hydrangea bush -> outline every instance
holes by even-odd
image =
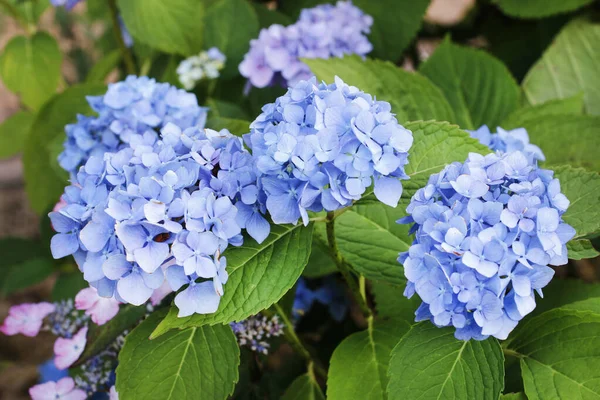
[[[599,398],[600,289],[594,281],[600,222],[600,177],[596,64],[600,63],[594,6],[553,1],[520,5],[505,1],[480,3],[452,26],[434,1],[339,1],[177,0],[168,6],[155,0],[57,1],[0,1],[0,8],[23,29],[0,52],[0,76],[5,87],[17,95],[21,110],[0,124],[0,158],[22,153],[27,200],[41,220],[40,234],[34,239],[16,238],[12,226],[3,226],[0,293],[9,303],[0,326],[7,348],[52,348],[36,361],[40,378],[24,391],[33,399],[325,399],[543,399]],[[54,31],[92,34],[94,46],[61,53]],[[44,33],[40,15],[53,16],[62,29]],[[539,38],[526,32],[544,25],[552,36]],[[497,27],[509,23],[519,40]],[[565,25],[549,23],[554,14],[562,14]],[[430,40],[450,31],[445,40]]]

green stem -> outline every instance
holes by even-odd
[[[519,352],[506,348],[501,349],[503,350],[504,355],[519,358],[523,358],[523,355]]]
[[[286,339],[295,351],[307,361],[310,369],[311,364],[317,373],[318,374],[325,379],[327,376],[327,372],[321,367],[315,363],[312,357],[309,352],[302,343],[300,339],[297,335],[294,328],[293,324],[287,316],[284,310],[276,303],[274,307],[285,326],[284,331],[284,335]]]
[[[152,64],[152,59],[151,57],[147,57],[143,62],[140,69],[140,76],[147,76],[151,68]]]
[[[128,74],[136,74],[136,69],[134,61],[133,56],[130,50],[125,44],[123,39],[121,26],[119,22],[118,15],[119,15],[118,10],[116,3],[116,0],[108,0],[108,4],[111,12],[110,13],[116,40],[122,55],[126,68]]]
[[[327,237],[331,254],[338,269],[348,285],[355,300],[359,306],[363,314],[367,319],[371,317],[372,313],[366,302],[366,299],[361,295],[361,291],[357,282],[351,274],[349,265],[342,256],[337,245],[335,234],[335,219],[337,215],[333,212],[328,212],[326,225]]]

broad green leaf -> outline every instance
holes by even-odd
[[[29,112],[23,111],[19,111],[11,116],[0,124],[0,158],[5,158],[13,156],[22,151],[23,146],[32,124],[35,119],[35,115]]]
[[[500,400],[528,400],[524,393],[520,392],[518,393],[513,393],[503,394],[500,396]]]
[[[470,152],[485,154],[490,152],[489,148],[481,144],[478,140],[471,138],[469,134],[456,126],[446,122],[426,121],[418,121],[405,124],[405,127],[413,132],[414,141],[409,153],[409,162],[405,170],[411,179],[403,182],[404,191],[402,196],[409,198],[420,188],[425,186],[431,174],[439,172],[447,165],[455,161],[464,162]]]
[[[258,37],[259,27],[259,22],[258,17],[254,9],[247,0],[218,0],[206,10],[206,15],[204,20],[205,30],[204,36],[205,48],[216,47],[227,57],[225,66],[221,73],[224,78],[229,78],[239,74],[238,67],[244,56],[249,49],[250,44],[250,40]]]
[[[573,240],[567,243],[568,255],[570,259],[578,260],[597,257],[600,253],[595,249],[590,241],[585,239],[579,240]]]
[[[505,14],[519,18],[542,18],[557,14],[570,12],[589,4],[595,0],[530,0],[526,1],[518,0],[493,0]]]
[[[373,50],[368,56],[394,61],[398,61],[419,30],[426,10],[431,0],[415,0],[403,2],[400,7],[397,0],[354,0],[353,4],[372,17],[374,21],[371,27],[371,32],[368,37],[373,46]]]
[[[365,205],[356,205],[335,219],[335,234],[339,249],[344,257],[352,266],[355,270],[369,279],[382,280],[394,284],[401,285],[406,282],[402,266],[397,262],[398,252],[407,251],[413,239],[408,235],[409,226],[396,224],[396,220],[406,215],[405,208],[401,205],[395,208],[390,207],[380,203],[373,203]]]
[[[208,99],[206,104],[209,108],[211,118],[212,117],[222,117],[243,120],[247,120],[250,118],[247,112],[241,107],[237,104],[221,100],[213,99]]]
[[[289,25],[293,22],[290,17],[276,10],[272,10],[268,8],[264,5],[260,3],[252,2],[252,5],[258,17],[259,23],[261,28],[267,28],[273,24],[277,24],[285,26]]]
[[[600,115],[600,25],[583,20],[575,20],[567,25],[558,35],[539,61],[529,71],[522,84],[523,91],[529,104],[538,104],[553,99],[566,98],[583,92],[585,97],[585,109],[588,114]]]
[[[39,18],[49,6],[50,4],[49,0],[8,0],[4,2],[0,2],[0,9],[4,8],[7,14],[11,14],[12,16],[28,23],[35,27]],[[16,11],[16,15],[12,13]]]
[[[326,231],[326,227],[325,223],[316,223],[314,227],[313,238],[311,253],[308,263],[303,272],[303,276],[310,278],[315,278],[324,276],[336,272],[337,268],[333,259],[327,242]]]
[[[414,296],[410,299],[406,298],[403,294],[405,286],[392,285],[384,281],[371,281],[371,291],[374,297],[375,305],[378,317],[387,318],[393,318],[413,323],[415,319],[415,312],[421,303],[419,296]]]
[[[495,128],[503,119],[518,107],[519,97],[519,87],[507,68],[498,60],[483,51],[453,44],[447,37],[443,42],[418,70],[427,77],[442,90],[453,109],[456,119],[451,121],[466,129],[476,129],[485,124]]]
[[[565,305],[560,307],[562,309],[573,310],[586,311],[590,311],[596,314],[600,315],[600,297],[592,297],[587,299],[575,302],[569,303]]]
[[[78,270],[74,272],[61,273],[58,277],[52,291],[52,301],[56,301],[74,299],[79,291],[89,286],[89,283],[83,279],[83,274]]]
[[[460,341],[454,338],[454,328],[439,328],[427,322],[414,325],[393,349],[388,371],[389,376],[388,393],[390,400],[403,399],[484,399],[497,400],[504,385],[504,358],[498,341],[493,338],[483,341]]]
[[[331,84],[334,80],[334,76],[338,76],[348,84],[357,87],[361,90],[374,96],[379,100],[390,102],[392,109],[400,123],[408,121],[434,119],[441,121],[451,121],[455,119],[454,113],[441,90],[425,77],[419,74],[405,71],[390,63],[379,60],[363,60],[357,56],[347,56],[343,58],[317,59],[302,59],[319,79]]]
[[[147,311],[145,306],[121,305],[118,314],[104,325],[99,326],[95,324],[91,324],[87,335],[87,341],[85,349],[77,363],[81,363],[97,354],[105,349],[127,330],[134,328],[144,317]]]
[[[155,340],[147,339],[162,317],[159,313],[154,313],[137,327],[126,337],[125,344],[119,354],[116,388],[120,398],[133,400],[140,399],[180,400],[204,398],[217,400],[226,398],[232,393],[239,376],[238,371],[240,352],[235,336],[228,325],[205,326],[170,332]]]
[[[391,320],[387,321],[374,321],[367,330],[352,334],[342,341],[335,350],[331,358],[327,384],[327,398],[331,400],[361,399],[368,400],[377,400],[387,398],[386,389],[388,382],[388,366],[392,350],[404,334],[410,329],[411,325],[404,321]]]
[[[600,399],[600,315],[592,312],[564,309],[556,309],[544,313],[519,326],[507,344],[510,351],[519,356],[525,392],[529,400],[560,399]]]
[[[86,82],[97,82],[104,83],[105,80],[110,73],[117,68],[122,59],[122,54],[120,50],[116,49],[105,55],[96,63],[92,67],[88,73],[86,77]]]
[[[569,98],[551,100],[537,105],[524,107],[517,110],[512,113],[505,119],[501,122],[501,127],[505,129],[513,129],[525,126],[528,121],[540,118],[545,118],[558,115],[582,115],[584,105],[583,100],[583,93]]]
[[[7,88],[19,95],[23,104],[32,109],[37,110],[54,94],[61,80],[61,71],[62,55],[55,39],[47,33],[39,32],[29,38],[24,36],[16,36],[7,44],[0,58],[0,77]]]
[[[49,253],[38,241],[16,238],[5,238],[0,240],[0,269],[0,295],[6,295],[40,282],[53,273],[53,263]]]
[[[296,378],[288,388],[282,397],[282,400],[325,400],[325,397],[322,392],[312,373],[307,373]]]
[[[210,117],[206,123],[206,127],[218,131],[222,129],[227,129],[233,134],[241,137],[244,134],[248,133],[250,130],[250,122],[245,120],[228,118],[224,117]]]
[[[153,339],[172,329],[180,329],[205,325],[221,324],[242,320],[276,303],[297,281],[309,259],[313,228],[312,224],[307,227],[300,225],[272,225],[270,235],[261,245],[246,237],[244,243],[241,247],[230,247],[224,254],[227,259],[227,269],[229,276],[218,310],[212,314],[202,315],[196,314],[189,317],[177,318],[177,306],[172,306],[169,313],[152,334]]]
[[[568,164],[575,166],[580,166],[600,172],[600,160],[597,155],[597,150],[600,146],[600,132],[598,128],[600,121],[600,117],[585,115],[553,115],[524,121],[522,127],[526,128],[531,142],[539,146],[543,151],[546,157],[545,165]]]
[[[544,299],[538,299],[536,308],[531,315],[538,315],[548,310],[555,308],[562,307],[568,304],[594,298],[600,298],[600,284],[587,283],[578,279],[561,279],[555,278],[543,289]]]
[[[583,238],[589,236],[594,236],[600,233],[600,174],[587,171],[581,168],[575,168],[568,166],[561,166],[554,169],[555,173],[555,178],[559,178],[562,193],[569,199],[570,205],[563,217],[564,221],[572,226],[576,231],[575,239]]]
[[[188,56],[201,50],[204,27],[203,22],[205,13],[203,0],[170,0],[166,2],[162,0],[118,0],[118,6],[125,24],[135,41],[139,41],[159,50],[169,53],[173,53]]]
[[[74,85],[53,98],[40,110],[25,142],[23,156],[27,194],[32,208],[39,213],[45,212],[48,208],[56,203],[68,182],[55,174],[49,162],[48,152],[48,144],[60,135],[64,135],[64,128],[66,124],[75,122],[77,113],[89,113],[91,110],[85,99],[86,96],[99,94],[105,91],[106,87],[100,84]]]

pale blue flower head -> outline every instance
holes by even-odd
[[[412,223],[411,233],[415,233],[415,240],[408,251],[399,256],[408,282],[405,292],[407,298],[417,294],[423,302],[416,313],[416,320],[431,320],[436,326],[454,326],[456,338],[481,340],[491,336],[504,340],[521,319],[535,308],[535,290],[542,296],[542,288],[548,284],[555,272],[547,265],[564,265],[567,261],[566,243],[575,235],[574,229],[561,219],[570,202],[560,191],[560,182],[552,178],[553,172],[537,168],[535,158],[518,151],[483,156],[472,152],[465,163],[453,163],[430,177],[427,185],[416,192],[407,208],[408,216],[397,222]],[[480,138],[486,144],[491,137],[483,134]]]

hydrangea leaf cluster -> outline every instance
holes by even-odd
[[[409,216],[401,219],[399,223],[414,223],[410,231],[415,233],[415,240],[408,252],[400,254],[399,262],[403,264],[408,283],[405,292],[407,298],[417,294],[423,302],[416,312],[416,321],[430,320],[437,326],[454,326],[456,338],[482,340],[490,336],[504,340],[521,319],[536,307],[535,292],[542,296],[542,290],[550,281],[555,271],[547,265],[563,265],[567,263],[566,243],[575,235],[575,230],[561,219],[570,202],[560,191],[560,184],[551,171],[538,168],[530,155],[516,151],[511,153],[482,155],[471,153],[465,163],[453,163],[437,174],[431,176],[427,185],[416,192],[407,208]]]
[[[193,127],[203,128],[206,120],[207,108],[198,106],[196,97],[192,94],[165,83],[157,83],[153,78],[129,76],[123,81],[109,85],[107,92],[101,96],[89,96],[88,102],[97,115],[93,116],[78,116],[76,123],[67,125],[65,129],[67,138],[64,144],[64,150],[59,156],[59,165],[69,172],[72,181],[76,181],[76,176],[79,169],[92,156],[102,159],[105,152],[114,152],[129,147],[132,140],[136,143],[146,132],[157,132],[169,123],[175,124],[182,129]]]
[[[506,153],[517,151],[525,153],[532,164],[535,161],[545,161],[545,157],[541,149],[535,145],[530,143],[529,136],[525,128],[519,128],[511,130],[505,130],[498,126],[496,134],[491,132],[486,124],[474,131],[467,131],[470,135],[495,152]]]
[[[366,15],[349,1],[338,1],[336,5],[320,5],[314,8],[302,10],[298,21],[286,27],[275,24],[266,29],[262,29],[257,39],[251,41],[249,51],[239,66],[240,74],[249,79],[250,85],[261,88],[276,83],[281,83],[285,86],[292,86],[302,80],[307,80],[313,75],[307,65],[302,62],[299,58],[319,58],[342,57],[348,54],[367,55],[373,48],[367,37],[374,19],[370,16]]]
[[[370,186],[374,185],[375,196],[384,203],[396,207],[402,192],[401,180],[408,178],[403,167],[408,163],[408,153],[413,141],[412,133],[400,125],[393,114],[389,103],[375,100],[372,96],[346,84],[336,76],[334,84],[316,84],[315,78],[308,81],[300,81],[274,103],[265,105],[262,113],[251,124],[251,132],[244,136],[244,140],[253,153],[261,194],[258,199],[265,199],[265,205],[275,223],[296,223],[299,218],[308,223],[308,211],[318,212],[324,210],[331,211],[348,206],[363,195]]]
[[[244,148],[241,139],[224,130],[219,132],[198,127],[198,117],[205,114],[203,108],[193,107],[199,113],[184,114],[183,128],[170,121],[158,132],[146,125],[143,133],[127,134],[127,141],[115,151],[106,151],[101,154],[91,154],[63,195],[66,206],[49,214],[54,228],[58,232],[51,241],[53,257],[58,258],[73,254],[86,280],[104,297],[113,297],[122,302],[140,305],[148,301],[157,290],[164,294],[165,277],[172,291],[186,287],[174,298],[182,316],[216,311],[227,279],[226,259],[222,254],[229,245],[239,246],[244,241],[240,232],[244,229],[260,243],[269,235],[270,226],[263,216],[258,198],[259,190],[251,156]],[[132,89],[132,83],[148,85],[149,94],[157,88],[149,79],[141,81],[128,78],[124,85],[113,85],[101,100],[112,102],[110,95],[115,89],[121,94],[115,99],[126,105],[124,109],[129,110],[128,94],[137,99],[141,91]],[[167,89],[174,97],[193,95]],[[122,124],[117,119],[110,126]]]
[[[220,71],[224,68],[226,60],[226,56],[222,53],[215,46],[206,51],[203,51],[197,55],[192,56],[185,59],[179,64],[176,71],[181,83],[186,90],[191,90],[203,79],[207,80],[216,79],[220,76]]]

